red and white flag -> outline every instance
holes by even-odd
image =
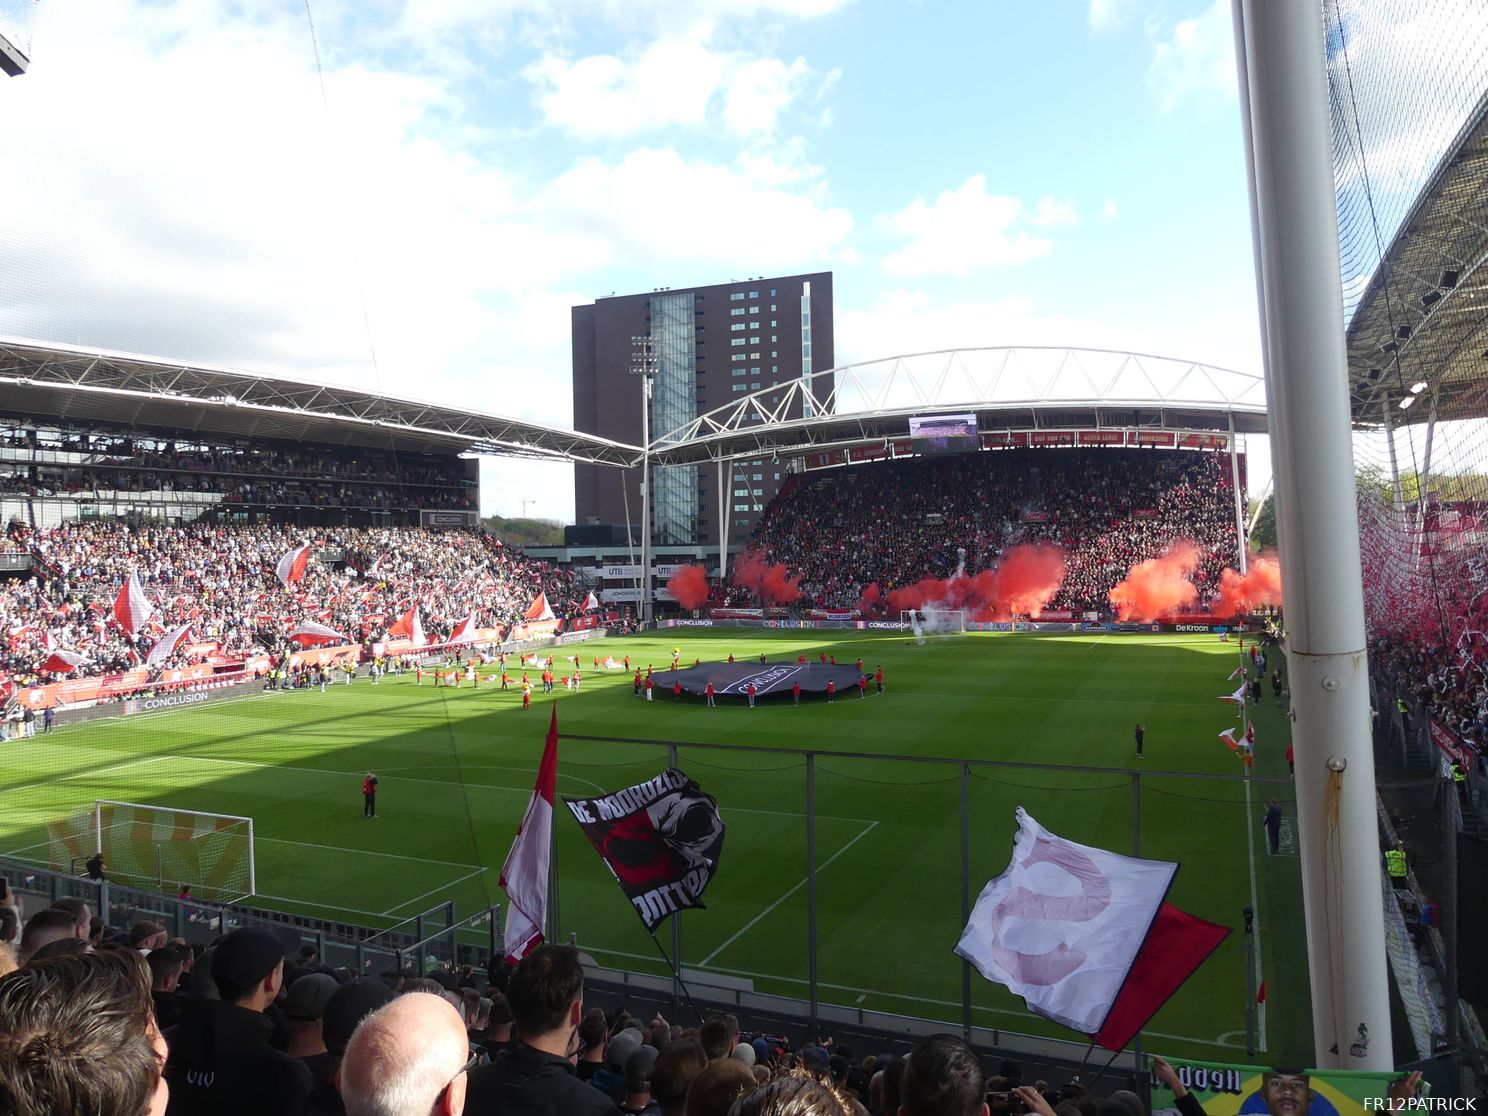
[[[460,644],[472,642],[476,639],[475,629],[476,625],[476,614],[472,612],[456,626],[447,643],[452,644]]]
[[[1236,738],[1234,729],[1226,729],[1219,733],[1218,736],[1232,752],[1238,750],[1239,746]]]
[[[156,666],[165,662],[188,637],[190,629],[190,623],[175,628],[165,633],[151,649],[145,661],[145,666]]]
[[[278,561],[275,573],[283,586],[287,587],[292,583],[304,579],[307,570],[311,547],[308,544],[286,552]]]
[[[132,571],[116,597],[113,608],[114,617],[126,634],[132,637],[143,627],[155,610],[146,597],[136,571]]]
[[[1228,679],[1233,680],[1238,677],[1244,677],[1245,669],[1243,663],[1238,666],[1229,674]]]
[[[591,590],[589,593],[584,606],[586,612],[595,610],[600,607],[600,603],[595,593]]]
[[[42,670],[57,673],[68,673],[76,669],[82,663],[84,656],[79,652],[57,648],[51,648],[47,659],[42,666]]]
[[[416,624],[420,627],[417,614],[417,606],[412,606],[387,629],[387,636],[395,638],[401,637],[413,639]]]
[[[552,707],[550,724],[534,791],[500,876],[500,885],[511,900],[505,930],[505,948],[508,961],[518,961],[542,942],[548,896],[557,756],[558,734],[555,703]]]
[[[1245,701],[1246,690],[1247,688],[1246,684],[1243,680],[1241,684],[1233,694],[1220,696],[1219,700],[1232,702],[1243,705]]]
[[[528,621],[540,621],[554,619],[554,614],[549,605],[545,592],[540,592],[524,615],[524,619]]]
[[[287,638],[305,645],[319,645],[337,643],[351,643],[345,635],[327,626],[303,620]]]
[[[955,951],[988,979],[1023,997],[1031,1011],[1091,1036],[1109,1049],[1121,1049],[1228,933],[1227,929],[1191,917],[1164,902],[1178,865],[1129,857],[1068,841],[1045,830],[1020,807],[1012,859],[1007,870],[984,887]]]

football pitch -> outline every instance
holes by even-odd
[[[462,917],[504,898],[496,881],[532,788],[553,701],[559,703],[559,795],[608,793],[659,774],[675,745],[678,765],[718,800],[728,837],[703,910],[682,914],[682,966],[751,982],[754,990],[805,999],[808,979],[807,758],[814,752],[818,983],[822,1002],[960,1023],[962,964],[951,952],[961,932],[962,766],[927,759],[999,761],[967,768],[972,897],[1008,864],[1017,805],[1054,832],[1083,843],[1182,863],[1169,900],[1234,932],[1148,1026],[1145,1049],[1224,1061],[1244,1057],[1246,991],[1241,908],[1255,907],[1260,974],[1268,990],[1261,1049],[1269,1062],[1306,1061],[1312,1045],[1298,865],[1288,819],[1282,855],[1268,856],[1260,821],[1271,796],[1294,818],[1285,760],[1288,721],[1269,693],[1251,710],[1258,734],[1256,774],[1280,781],[1199,778],[1240,775],[1241,765],[1216,735],[1239,720],[1226,695],[1239,649],[1212,636],[968,634],[917,643],[902,633],[707,630],[595,641],[553,650],[582,658],[583,692],[535,693],[525,713],[517,690],[419,687],[411,676],[235,700],[83,724],[5,746],[0,853],[46,861],[47,823],[103,798],[254,817],[260,904],[381,926],[453,898]],[[674,645],[684,661],[827,654],[885,672],[887,693],[812,701],[718,702],[635,699],[628,673],[592,670],[592,658],[608,655],[667,670]],[[559,930],[605,966],[660,973],[664,965],[631,906],[566,810],[558,808]],[[1078,1036],[1030,1015],[1017,998],[973,975],[974,1024],[1075,1040]],[[363,818],[361,776],[379,774],[378,819]],[[1146,724],[1146,757],[1136,760],[1133,727]],[[670,951],[670,923],[658,935]]]

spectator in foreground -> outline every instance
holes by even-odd
[[[69,912],[49,908],[36,913],[26,922],[17,953],[17,963],[23,967],[38,950],[52,942],[74,937],[74,918]]]
[[[608,1024],[603,1010],[595,1007],[587,1012],[579,1028],[580,1047],[575,1072],[582,1081],[591,1082],[595,1075],[603,1067],[608,1036]]]
[[[833,1087],[821,1081],[805,1069],[797,1069],[774,1079],[764,1086],[742,1096],[732,1107],[730,1116],[853,1116],[855,1109],[850,1099]]]
[[[179,1022],[182,1012],[181,1000],[177,993],[177,989],[184,964],[184,956],[173,948],[165,947],[151,951],[146,960],[151,976],[151,993],[157,1024],[162,1030],[170,1028]]]
[[[950,1034],[940,1034],[924,1039],[914,1047],[906,1061],[900,1089],[900,1113],[904,1116],[984,1116],[987,1112],[985,1075],[979,1060],[962,1038]]]
[[[633,1051],[627,1059],[624,1069],[624,1099],[621,1104],[621,1111],[628,1116],[659,1116],[659,1107],[652,1098],[650,1076],[659,1052],[652,1046],[643,1044]]]
[[[68,896],[58,899],[50,905],[52,909],[64,911],[72,915],[74,920],[74,935],[78,938],[85,941],[90,939],[92,916],[87,902],[81,898]]]
[[[339,1075],[341,1094],[348,1116],[456,1116],[464,1112],[468,1070],[472,1067],[464,1020],[460,1013],[440,996],[426,993],[407,993],[363,1019],[348,1044]]]
[[[0,1032],[0,1112],[92,1114],[99,1116],[164,1116],[169,1095],[162,1073],[167,1048],[153,1020],[148,981],[138,955],[111,950],[39,963],[0,978],[0,1018],[6,1021]]]
[[[612,1116],[617,1110],[614,1101],[576,1076],[570,1059],[577,1050],[579,1024],[583,1018],[582,990],[583,974],[577,950],[573,946],[545,944],[529,953],[510,976],[506,993],[516,1032],[515,1040],[499,1051],[494,1062],[470,1071],[466,1110],[478,1116]]]
[[[752,1069],[736,1059],[725,1057],[717,1061],[711,1061],[693,1080],[688,1090],[684,1116],[728,1116],[735,1101],[755,1088],[756,1084]]]
[[[170,1050],[165,1074],[172,1087],[169,1116],[278,1113],[284,1116],[302,1116],[310,1111],[311,1073],[304,1063],[270,1046],[274,1024],[263,1014],[281,990],[285,951],[271,934],[253,927],[234,931],[216,945],[211,970],[221,1000],[193,1000],[184,1007],[182,1021],[167,1034]]]
[[[375,1011],[393,1001],[395,994],[381,980],[357,980],[337,989],[326,1003],[322,1023],[322,1035],[327,1052],[326,1060],[318,1067],[308,1060],[315,1082],[311,1096],[311,1110],[315,1113],[340,1113],[345,1111],[336,1081],[347,1047],[361,1021]]]
[[[693,1080],[709,1063],[698,1039],[684,1036],[671,1043],[661,1052],[653,1065],[651,1073],[651,1095],[659,1108],[660,1116],[684,1116],[688,1091]]]

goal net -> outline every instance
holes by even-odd
[[[190,885],[195,898],[206,901],[233,902],[256,892],[254,834],[252,818],[109,800],[96,800],[89,811],[64,833],[53,830],[53,860],[64,864],[102,852],[107,878],[121,883],[173,893],[183,885]],[[63,848],[55,847],[61,837]]]
[[[963,634],[968,630],[969,612],[963,609],[947,609],[928,608],[918,609],[900,610],[900,621],[919,638],[958,634]]]

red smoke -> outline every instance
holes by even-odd
[[[695,565],[687,565],[678,569],[668,581],[667,588],[682,607],[689,610],[700,608],[709,598],[709,588],[707,578],[703,567]]]
[[[734,565],[734,581],[736,585],[756,593],[764,603],[771,605],[785,605],[793,602],[800,597],[799,577],[790,577],[784,563],[768,564],[758,551],[748,550],[739,556]]]
[[[896,613],[907,609],[924,610],[927,606],[949,610],[968,610],[973,621],[1005,620],[1014,615],[1028,615],[1040,613],[1057,592],[1065,574],[1065,556],[1059,547],[1047,544],[1018,545],[1006,551],[998,567],[972,575],[959,575],[947,581],[931,578],[891,591],[888,597],[890,611]]]
[[[857,605],[857,611],[861,614],[879,613],[883,604],[883,597],[877,582],[873,582],[864,588]]]
[[[1281,588],[1281,573],[1278,558],[1273,554],[1265,554],[1252,559],[1245,575],[1227,567],[1221,574],[1218,600],[1213,608],[1217,615],[1230,616],[1246,614],[1263,605],[1280,605],[1282,601]]]
[[[1198,595],[1197,589],[1189,579],[1199,563],[1199,549],[1189,540],[1178,540],[1160,557],[1139,562],[1132,568],[1127,577],[1110,591],[1109,598],[1120,620],[1149,621],[1194,606]]]

